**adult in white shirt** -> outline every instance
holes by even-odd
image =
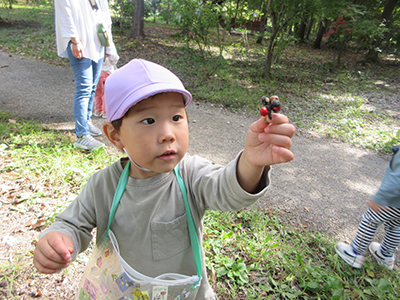
[[[75,139],[74,146],[86,150],[92,150],[100,148],[105,145],[92,137],[102,135],[101,130],[93,125],[91,121],[95,92],[100,75],[105,52],[107,56],[117,52],[114,43],[113,45],[111,26],[112,23],[107,0],[54,0],[57,50],[59,56],[69,58],[71,67],[74,73],[76,88],[73,105],[73,113],[75,120]],[[104,49],[97,34],[97,24],[103,24],[109,38],[109,45]]]

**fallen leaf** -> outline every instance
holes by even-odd
[[[38,219],[36,223],[32,225],[32,229],[35,229],[40,227],[44,225],[45,225],[46,220],[44,219]]]
[[[43,295],[41,289],[37,289],[36,294],[35,292],[34,297],[41,297]]]
[[[212,282],[216,282],[217,278],[217,275],[215,270],[213,266],[211,272],[211,280]]]

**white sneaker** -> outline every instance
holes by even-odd
[[[342,242],[340,242],[335,245],[335,250],[338,255],[347,263],[355,268],[361,269],[363,265],[364,260],[364,256],[355,254],[353,248],[349,245]]]
[[[105,146],[105,144],[96,140],[90,135],[88,135],[79,137],[77,136],[75,137],[75,141],[73,145],[78,148],[86,150],[95,150],[101,148]]]
[[[380,244],[376,242],[372,242],[369,246],[369,250],[374,257],[380,265],[381,265],[389,270],[393,270],[394,269],[395,261],[395,255],[394,255],[390,257],[385,257],[381,252],[380,248]]]
[[[91,136],[98,136],[102,134],[102,131],[98,128],[94,126],[91,120],[89,120],[88,119],[87,124],[89,128],[89,131]]]

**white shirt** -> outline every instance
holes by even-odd
[[[106,29],[110,40],[110,44],[112,44],[111,19],[107,0],[96,0],[99,9],[97,11],[93,10],[88,0],[54,0],[55,12],[56,38],[58,55],[62,57],[68,57],[67,48],[69,42],[71,38],[75,37],[83,44],[83,56],[97,62],[100,58],[104,57],[104,48],[100,43],[100,41],[97,35],[97,24],[102,23]],[[106,50],[107,54],[112,54],[115,47],[109,46]]]

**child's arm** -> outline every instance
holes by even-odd
[[[63,268],[68,266],[72,259],[71,255],[73,252],[73,243],[71,238],[65,234],[56,231],[52,231],[47,234],[39,240],[37,244],[35,249],[33,261],[34,265],[39,272],[49,274],[57,272]]]
[[[237,170],[237,177],[240,184],[243,189],[250,193],[256,193],[265,166],[287,162],[292,160],[294,156],[290,149],[292,142],[291,138],[293,137],[295,131],[295,127],[289,123],[288,118],[282,114],[273,114],[269,126],[265,122],[265,117],[261,118],[250,126],[246,136],[246,143],[245,148],[239,160]]]

